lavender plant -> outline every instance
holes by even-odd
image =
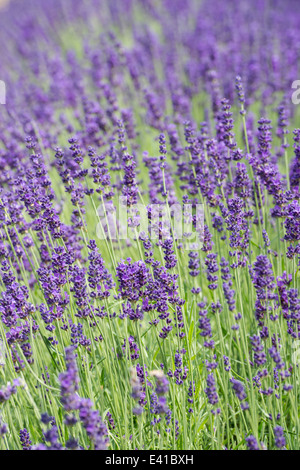
[[[299,75],[299,1],[222,0],[89,0],[26,0],[12,0],[0,16],[0,78],[7,86],[6,104],[0,106],[0,448],[25,450],[270,449],[299,449],[300,416],[299,412],[300,314],[299,279],[300,255],[300,149],[299,108],[291,102],[291,84]],[[199,225],[198,206],[204,209],[204,221]],[[178,230],[178,215],[184,231]]]

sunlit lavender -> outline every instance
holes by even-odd
[[[300,300],[299,293],[300,241],[300,110],[300,28],[300,3],[296,0],[28,0],[12,0],[0,10],[0,450],[299,450],[300,416]]]

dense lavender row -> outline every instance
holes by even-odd
[[[299,109],[291,103],[291,83],[299,78],[300,41],[298,0],[281,1],[253,0],[112,0],[25,0],[13,0],[0,17],[0,79],[6,82],[6,105],[0,106],[1,121],[0,132],[0,445],[2,449],[299,449],[300,419],[299,415],[300,301],[299,297],[300,211],[300,148]],[[187,243],[191,234],[175,232],[174,205],[184,211],[190,208],[190,226],[200,245]],[[172,217],[168,236],[161,219],[154,221],[153,208],[158,206]],[[141,230],[140,205],[146,208],[149,230]],[[120,237],[120,216],[128,223],[128,236]],[[204,208],[204,225],[198,226],[197,207]],[[119,208],[125,197],[127,206]]]

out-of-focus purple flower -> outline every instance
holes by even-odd
[[[274,429],[275,440],[275,444],[277,448],[281,449],[281,448],[285,447],[286,443],[285,436],[284,438],[283,428],[279,426],[276,426]]]
[[[251,435],[245,438],[247,444],[248,450],[260,450],[259,446],[255,437]]]

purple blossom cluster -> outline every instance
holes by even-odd
[[[20,446],[23,450],[106,450],[215,448],[282,449],[299,448],[298,435],[300,308],[300,130],[297,123],[298,112],[291,95],[299,69],[299,1],[223,0],[121,0],[50,0],[46,2],[11,0],[0,15],[0,44],[4,44],[0,66],[0,94],[5,83],[8,97],[0,112],[0,448]]]

